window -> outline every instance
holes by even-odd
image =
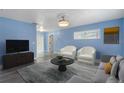
[[[113,27],[109,28],[105,28],[104,31],[104,44],[119,44],[119,27]]]

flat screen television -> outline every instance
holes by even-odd
[[[12,53],[24,51],[29,51],[29,40],[6,40],[6,53]]]

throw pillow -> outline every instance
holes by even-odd
[[[118,62],[122,60],[123,59],[124,59],[122,56],[118,55],[117,54],[116,59]]]
[[[106,64],[102,62],[100,63],[98,68],[102,70],[104,69],[104,64]]]
[[[111,73],[112,76],[116,77],[117,73],[118,75],[117,71],[119,66],[119,62],[115,62],[112,66]]]
[[[114,56],[110,58],[110,63],[113,64],[114,64],[115,61],[116,63],[116,56],[115,58]]]
[[[104,66],[104,70],[106,74],[110,74],[112,66],[113,65],[109,62],[110,63],[105,63]]]

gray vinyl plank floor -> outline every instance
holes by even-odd
[[[19,69],[27,66],[28,65],[32,65],[30,64],[25,64],[27,65],[18,66],[10,69],[4,70],[0,70],[0,83],[25,83],[25,82],[18,72],[16,71]],[[49,57],[42,57],[40,58],[39,58],[35,61],[36,63],[43,62],[45,60],[47,60],[51,58]]]
[[[3,74],[1,78],[0,76],[0,83],[25,83],[25,82],[22,78],[17,72],[14,72],[10,74],[4,76]]]
[[[16,67],[6,70],[0,70],[0,83],[25,83],[25,82],[21,76],[17,71],[19,69],[27,66],[28,65],[24,65]],[[41,63],[45,61],[46,60],[52,59],[49,57],[41,57],[43,58],[39,58],[34,62],[39,63],[40,62]],[[85,64],[79,63],[77,64],[83,65]],[[97,68],[97,66],[93,66],[96,68]],[[27,64],[30,65],[32,64]]]
[[[7,69],[9,70],[0,71],[0,83],[24,83],[25,82],[16,70],[17,70],[17,66],[15,69],[9,69],[11,70]]]

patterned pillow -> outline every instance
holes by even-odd
[[[105,63],[104,66],[104,70],[106,74],[110,74],[112,68],[112,64],[109,62],[110,63]]]

